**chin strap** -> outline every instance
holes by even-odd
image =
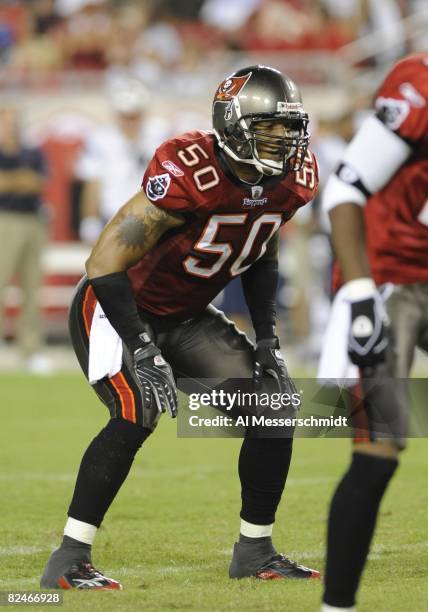
[[[265,163],[262,157],[259,161],[263,163],[255,162],[254,164],[257,170],[263,174],[264,175],[270,176],[279,175],[283,173],[283,169],[273,167]],[[271,161],[273,160],[269,160],[267,161]],[[264,163],[265,165],[262,164]]]

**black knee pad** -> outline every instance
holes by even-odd
[[[108,443],[109,447],[114,446],[117,448],[121,448],[125,447],[130,451],[136,453],[144,442],[152,432],[148,429],[141,426],[122,419],[111,419],[105,428],[100,432],[99,436],[101,437]]]

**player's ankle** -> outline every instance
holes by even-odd
[[[273,529],[273,523],[265,525],[251,523],[241,518],[240,531],[240,535],[246,538],[246,540],[251,540],[265,538],[271,538]]]
[[[91,547],[95,538],[98,528],[91,524],[69,517],[65,526],[63,544],[66,546],[75,546],[79,544],[84,546]]]
[[[258,545],[271,544],[272,540],[271,536],[260,537],[258,538],[251,538],[246,536],[241,533],[239,535],[239,544]]]
[[[68,536],[64,535],[60,546],[60,550],[65,552],[74,554],[77,553],[81,554],[81,558],[84,559],[90,560],[92,547],[91,545],[74,539]]]

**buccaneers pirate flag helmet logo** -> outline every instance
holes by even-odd
[[[215,98],[216,101],[229,101],[232,97],[237,95],[245,85],[252,73],[248,73],[248,74],[240,76],[235,76],[229,77],[220,84],[216,93]]]

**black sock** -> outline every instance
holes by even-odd
[[[355,452],[350,466],[339,485],[332,499],[328,523],[327,554],[324,602],[332,606],[343,607],[352,607],[355,603],[355,597],[361,575],[368,553],[374,530],[380,502],[390,479],[399,463],[396,459],[384,458]]]
[[[292,438],[276,438],[272,439],[264,438],[245,438],[241,448],[238,467],[242,490],[242,507],[240,516],[248,522],[259,525],[268,525],[274,523],[276,510],[281,498],[288,473],[292,451]]]
[[[151,432],[147,429],[124,420],[112,419],[108,424],[91,442],[82,459],[72,500],[67,514],[73,518],[99,527],[108,509],[129,472],[136,453]]]

